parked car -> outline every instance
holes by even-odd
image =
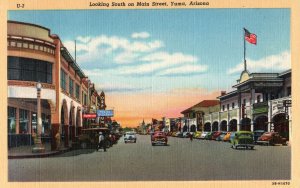
[[[172,137],[176,137],[176,133],[178,132],[173,132],[172,135]]]
[[[201,132],[197,131],[193,134],[193,136],[194,138],[199,139],[201,136]]]
[[[126,132],[124,137],[124,141],[125,143],[132,142],[136,143],[136,139],[137,141],[136,137],[136,133],[134,132]]]
[[[181,132],[177,132],[176,135],[176,137],[178,137],[182,138],[183,137],[183,133]]]
[[[100,133],[101,131],[105,138],[105,142],[107,147],[110,147],[110,143],[109,138],[110,130],[107,128],[89,128],[85,129],[82,129],[81,133],[78,137],[78,141],[81,148],[84,149],[92,147],[96,147],[99,141],[99,131]]]
[[[225,142],[230,142],[230,138],[231,132],[228,132],[224,135],[223,140]]]
[[[217,131],[213,133],[211,138],[212,140],[216,140],[216,138],[220,136],[222,132],[221,131]]]
[[[260,144],[272,145],[279,144],[286,145],[287,143],[287,139],[282,137],[283,136],[280,136],[278,132],[265,132],[262,136],[258,138],[257,143]]]
[[[253,132],[254,136],[254,143],[256,143],[259,137],[260,137],[267,131],[263,130],[256,130]]]
[[[229,142],[231,143],[234,138],[236,132],[231,132],[229,138]]]
[[[200,138],[201,139],[205,139],[205,138],[208,133],[209,132],[202,132]]]
[[[190,134],[189,132],[183,132],[183,136],[181,137],[186,138],[187,138],[191,135]]]
[[[151,138],[152,147],[153,146],[159,144],[167,145],[168,141],[168,139],[165,133],[160,131],[156,131],[158,132],[155,132]]]
[[[224,136],[228,133],[226,132],[221,132],[221,133],[216,139],[216,141],[223,141]]]
[[[235,133],[233,139],[231,140],[232,148],[237,149],[239,147],[244,147],[248,149],[248,148],[252,149],[254,148],[253,133],[249,131],[239,131]]]
[[[209,140],[213,139],[212,138],[212,136],[214,132],[208,132],[204,139]]]

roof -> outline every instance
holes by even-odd
[[[75,71],[81,78],[85,78],[86,77],[82,70],[81,69],[71,55],[67,49],[66,47],[65,49],[64,45],[62,48],[61,46],[61,53],[65,60],[69,63],[70,63],[70,64]]]
[[[182,114],[192,111],[193,108],[198,107],[206,107],[215,106],[220,104],[219,100],[204,100],[195,105],[181,112]]]

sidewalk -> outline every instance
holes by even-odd
[[[71,150],[71,147],[69,148],[62,147],[59,151],[51,151],[51,144],[49,143],[44,143],[45,151],[44,153],[32,153],[32,149],[34,146],[35,145],[27,146],[21,146],[8,149],[8,159],[14,159],[31,158],[40,158],[47,157],[63,153]]]

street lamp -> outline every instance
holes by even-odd
[[[35,144],[34,148],[32,150],[33,153],[41,153],[45,152],[45,149],[43,145],[42,146],[41,135],[42,126],[41,113],[41,90],[42,86],[40,82],[38,82],[36,86],[37,92],[37,132],[35,140],[34,139]]]

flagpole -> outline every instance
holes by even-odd
[[[246,49],[245,36],[245,27],[244,29],[243,37],[244,43],[244,70],[246,71],[247,70],[246,59]]]

